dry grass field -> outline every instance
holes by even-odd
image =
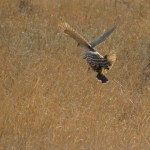
[[[150,41],[150,0],[0,0],[0,150],[150,150]],[[106,84],[102,84],[96,80],[96,73],[92,71],[87,71],[88,66],[82,58],[84,51],[77,47],[76,42],[59,31],[58,24],[62,18],[71,25],[88,40],[92,41],[116,24],[117,30],[102,44],[97,47],[100,53],[105,54],[113,50],[117,55],[117,60],[113,68],[106,76],[111,80]]]

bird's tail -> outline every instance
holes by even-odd
[[[97,75],[97,79],[103,83],[109,82],[108,81],[108,80],[105,75],[101,74],[103,73],[98,73]]]

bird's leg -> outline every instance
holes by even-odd
[[[103,68],[102,68],[101,72],[103,75],[107,73],[107,70]]]
[[[87,72],[91,70],[91,68],[89,64],[87,62],[88,66]]]
[[[88,72],[91,70],[90,65],[87,69],[87,73]]]
[[[89,66],[87,71],[90,71],[91,67]]]

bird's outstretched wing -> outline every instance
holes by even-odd
[[[94,47],[103,42],[107,39],[116,28],[117,27],[114,27],[110,29],[110,30],[106,32],[96,40],[91,43],[90,42],[91,47]]]
[[[84,47],[84,48],[89,50],[92,49],[89,43],[78,33],[67,23],[65,22],[60,24],[59,23],[59,27],[63,30],[63,32],[67,34],[75,40],[78,44],[78,46]]]

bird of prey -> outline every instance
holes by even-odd
[[[97,75],[97,79],[103,83],[105,83],[109,80],[108,79],[105,75],[106,71],[112,68],[113,65],[116,60],[116,54],[112,52],[108,53],[107,55],[103,56],[96,51],[97,50],[93,48],[107,39],[106,38],[115,30],[115,27],[112,28],[101,36],[96,40],[90,43],[88,42],[78,33],[68,24],[69,23],[64,22],[60,24],[59,23],[59,27],[63,30],[63,32],[67,34],[75,40],[78,44],[78,45],[86,50],[86,53],[85,53],[83,58],[86,60],[89,65],[89,67],[93,69],[94,71],[98,73]]]

